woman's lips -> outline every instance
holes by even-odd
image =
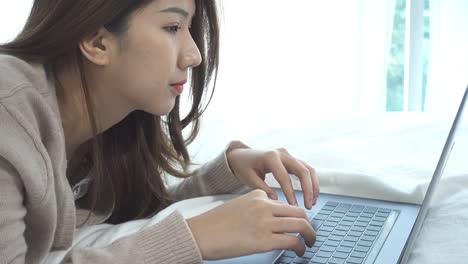
[[[184,89],[184,85],[187,81],[185,80],[183,81],[178,83],[172,84],[171,85],[174,91],[179,94],[183,94],[182,93]]]
[[[184,85],[183,84],[180,84],[176,85],[172,85],[173,90],[175,90],[178,94],[182,94],[182,93],[184,89]]]

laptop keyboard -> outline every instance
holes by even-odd
[[[359,264],[363,263],[381,232],[382,228],[391,212],[390,208],[388,209],[354,204],[331,202],[327,202],[323,208],[311,219],[311,223],[316,231],[316,241],[313,247],[310,248],[306,247],[306,252],[302,257],[296,256],[293,250],[286,250],[274,264],[306,264],[304,263],[323,264],[327,263],[334,264],[340,264],[344,263]]]

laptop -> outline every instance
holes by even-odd
[[[298,256],[291,250],[280,250],[228,259],[213,261],[206,261],[203,263],[236,264],[242,263],[289,264],[310,263],[317,264],[335,264],[350,263],[354,264],[383,263],[407,263],[409,254],[426,216],[437,185],[443,173],[445,166],[455,142],[454,140],[468,96],[468,87],[467,87],[432,178],[423,201],[421,205],[345,196],[321,193],[316,205],[310,210],[305,210],[317,235],[315,245],[310,248],[306,247],[306,253],[302,256]],[[295,191],[298,202],[304,200],[302,191]],[[284,194],[280,189],[276,189],[280,200],[286,201]]]

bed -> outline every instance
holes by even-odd
[[[239,139],[254,148],[269,149],[284,147],[294,156],[307,162],[315,168],[320,180],[321,192],[413,203],[421,203],[441,152],[453,119],[454,114],[406,113],[381,113],[377,114],[350,114],[324,117],[307,120],[292,117],[287,123],[281,120],[267,119],[247,121],[226,122],[220,119],[212,119],[204,122],[199,138],[189,147],[195,162],[201,163],[216,156],[230,140]],[[410,263],[468,263],[468,257],[468,157],[468,114],[465,115],[456,139],[456,143],[417,241],[411,252]],[[186,217],[191,217],[223,203],[237,195],[223,195],[197,198],[179,202],[166,209],[152,219],[134,221],[116,226],[102,225],[84,228],[78,231],[75,244],[94,246],[103,246],[119,238],[159,221],[174,210],[178,210]],[[57,252],[50,256],[50,261],[60,259],[66,252]],[[272,176],[268,175],[266,180],[269,185],[277,187],[277,183]],[[294,188],[301,189],[296,178],[292,176]]]

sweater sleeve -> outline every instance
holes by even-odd
[[[229,167],[226,154],[229,150],[240,148],[249,148],[246,145],[238,141],[232,141],[223,152],[213,159],[192,172],[191,176],[176,184],[169,186],[168,191],[172,198],[178,201],[181,200],[202,196],[245,192],[251,190],[239,180],[234,174]]]
[[[93,247],[80,244],[69,249],[65,257],[60,259],[55,258],[53,262],[82,264],[93,263],[139,263],[143,264],[156,263],[161,264],[184,263],[202,263],[202,258],[195,240],[185,220],[181,214],[175,211],[164,219],[150,226],[145,227],[131,235],[117,239],[105,247]],[[27,211],[23,203],[22,184],[18,177],[14,177],[16,170],[0,157],[0,264],[22,264],[26,262],[26,256],[28,248],[24,234],[26,226],[24,219]],[[44,263],[42,259],[34,259],[32,263]],[[91,243],[97,238],[93,237]],[[111,225],[110,229],[115,228]]]
[[[19,178],[20,177],[12,177],[14,174],[14,168],[0,156],[0,263],[25,263],[27,247],[25,238],[23,234],[26,228],[26,225],[23,219],[26,213],[26,209],[23,203],[23,197],[22,192],[23,186]]]
[[[151,226],[145,228],[131,235],[116,240],[109,245],[104,247],[90,247],[76,246],[69,251],[62,263],[107,263],[111,264],[136,263],[146,264],[153,263],[163,264],[182,263],[202,263],[201,254],[190,230],[186,222],[181,214],[176,211],[171,214],[159,222]]]

